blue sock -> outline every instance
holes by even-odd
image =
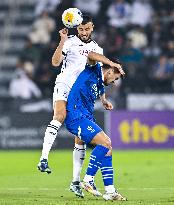
[[[109,150],[108,148],[101,145],[97,145],[93,150],[91,154],[89,163],[86,174],[91,176],[95,176],[95,175],[100,167],[101,165],[101,163],[103,159]]]
[[[100,167],[102,173],[103,181],[105,186],[113,185],[113,173],[112,160],[112,156],[105,156],[102,161],[102,163]]]

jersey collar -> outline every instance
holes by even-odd
[[[102,67],[101,68],[102,81],[104,82],[104,75]]]

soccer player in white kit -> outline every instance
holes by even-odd
[[[52,173],[48,165],[48,156],[59,129],[64,121],[66,117],[66,107],[68,95],[74,83],[79,75],[85,68],[88,59],[89,60],[101,62],[101,63],[110,65],[112,67],[116,67],[121,69],[120,65],[115,63],[111,61],[103,55],[103,49],[95,42],[91,39],[91,35],[94,26],[91,17],[87,16],[83,16],[83,22],[77,28],[78,36],[67,36],[68,32],[67,28],[59,31],[61,39],[58,46],[55,51],[52,58],[52,65],[56,67],[60,65],[63,60],[63,63],[60,74],[56,78],[53,96],[53,106],[54,112],[53,119],[47,127],[45,133],[42,154],[37,168],[42,172]],[[73,155],[73,182],[80,182],[80,173],[82,166],[84,160],[79,160],[84,157],[86,148],[84,144],[80,142],[75,144]],[[110,103],[103,97],[102,99],[103,105],[106,109],[112,107],[111,103]],[[73,184],[78,188],[79,184]]]

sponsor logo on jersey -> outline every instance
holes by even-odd
[[[88,49],[84,50],[79,50],[79,52],[81,55],[85,55],[87,57],[90,52],[93,51],[94,51],[95,53],[96,49],[86,50]]]

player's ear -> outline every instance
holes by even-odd
[[[92,32],[94,28],[94,24],[92,22]]]

